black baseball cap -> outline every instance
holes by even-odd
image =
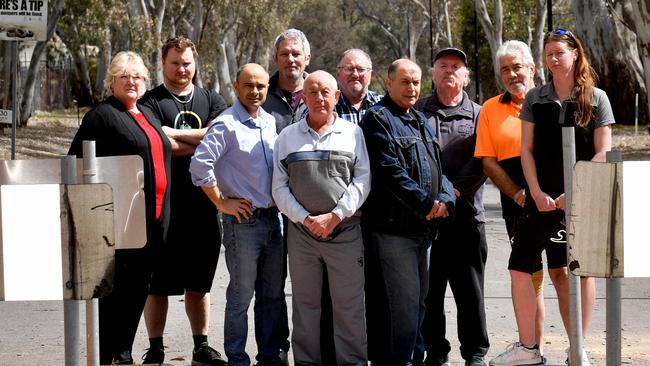
[[[447,55],[454,55],[458,57],[464,62],[465,66],[467,66],[467,57],[465,53],[461,50],[457,48],[451,47],[447,48],[444,48],[439,50],[436,54],[434,58],[434,62],[438,60],[441,57]]]

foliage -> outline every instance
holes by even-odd
[[[465,89],[472,99],[476,101],[476,91],[475,86],[478,81],[480,88],[481,101],[486,99],[498,93],[498,89],[493,76],[493,63],[490,48],[483,30],[475,16],[474,5],[474,0],[463,0],[459,10],[459,20],[455,23],[453,33],[460,36],[460,41],[456,46],[466,52],[468,59],[468,67],[470,70],[470,76],[471,84]],[[478,42],[475,41],[475,31],[478,32]]]
[[[428,71],[433,53],[440,48],[453,45],[466,51],[473,81],[480,81],[481,101],[499,92],[494,73],[492,55],[484,30],[475,20],[475,0],[172,0],[77,0],[65,2],[64,13],[57,25],[57,33],[47,50],[48,62],[74,64],[77,94],[76,99],[83,102],[83,93],[95,101],[102,84],[95,79],[102,79],[108,62],[114,53],[124,50],[133,50],[141,54],[154,76],[159,75],[159,51],[163,40],[176,35],[186,35],[194,40],[200,52],[198,82],[219,91],[225,96],[232,95],[232,80],[239,65],[255,61],[273,72],[273,42],[276,35],[291,26],[305,32],[312,46],[312,58],[309,70],[324,69],[333,73],[343,51],[349,48],[361,48],[369,53],[373,62],[373,76],[371,89],[383,92],[387,67],[396,58],[405,56],[416,60],[424,71],[422,95],[430,94]],[[500,0],[503,13],[503,40],[518,39],[530,43],[540,0]],[[576,30],[571,4],[576,0],[554,0],[553,5],[553,26]],[[633,0],[607,0],[608,6],[627,9]],[[490,20],[495,18],[495,1],[484,0]],[[476,92],[472,83],[466,90],[473,98]],[[649,35],[638,45],[648,48]],[[477,28],[478,40],[473,36]],[[650,81],[650,71],[645,77]]]

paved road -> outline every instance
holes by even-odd
[[[43,302],[0,302],[0,366],[11,365],[64,365],[63,312],[61,302],[47,301]],[[485,197],[488,221],[486,227],[489,245],[486,284],[486,309],[489,333],[492,345],[487,358],[496,357],[510,342],[517,340],[516,327],[511,304],[508,273],[506,269],[509,247],[500,214],[496,189],[489,184]],[[635,365],[650,365],[650,279],[623,279],[622,320],[623,324],[622,359],[624,364]],[[172,365],[189,365],[191,360],[191,334],[184,312],[182,297],[171,297],[170,310],[165,340],[167,347],[167,362]],[[544,286],[547,310],[546,333],[544,347],[546,356],[555,364],[563,364],[568,343],[557,309],[556,295],[548,277]],[[585,345],[593,365],[605,365],[605,290],[604,281],[599,279],[597,283],[598,295],[594,317]],[[218,349],[223,350],[223,317],[228,276],[223,260],[219,266],[213,287],[210,335],[211,343]],[[454,350],[450,356],[453,365],[462,365],[456,337],[456,321],[455,308],[452,295],[447,293],[447,327]],[[139,358],[148,346],[146,332],[142,321],[134,348],[134,357]],[[248,350],[250,354],[255,355],[254,334],[250,328]],[[291,301],[290,282],[287,286],[287,300]],[[85,319],[82,311],[81,319]]]

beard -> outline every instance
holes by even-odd
[[[526,84],[527,86],[527,80],[522,80],[515,83],[510,83],[508,86],[508,90],[510,94],[514,94],[517,95],[525,93],[527,89]]]
[[[302,77],[302,73],[299,68],[293,69],[295,68],[291,68],[289,69],[285,69],[282,73],[285,79],[292,81],[296,81],[298,80]]]

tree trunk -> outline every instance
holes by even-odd
[[[642,98],[646,99],[645,90],[641,90],[643,83],[643,72],[635,37],[620,21],[619,17],[611,16],[604,2],[597,2],[586,0],[573,0],[572,9],[576,17],[576,33],[583,43],[584,48],[591,63],[599,76],[598,86],[607,92],[612,105],[616,121],[625,124],[631,124],[634,120],[634,108],[630,107],[636,92],[640,92]],[[647,119],[647,114],[643,117]]]
[[[202,42],[201,36],[201,32],[203,28],[203,23],[204,9],[202,0],[196,0],[195,2],[194,9],[192,25],[192,29],[190,37],[196,45],[197,49],[199,49]],[[199,87],[203,87],[203,76],[201,72],[202,66],[201,56],[199,53],[199,57],[195,60],[196,64],[196,71],[194,79],[194,83]]]
[[[547,11],[547,0],[537,0],[536,18],[534,23],[534,27],[532,30],[530,45],[534,62],[536,67],[536,74],[535,81],[537,85],[541,85],[546,82],[546,78],[544,64],[543,42],[544,32],[544,26],[546,21]]]
[[[102,100],[105,94],[103,89],[105,89],[104,80],[107,74],[108,65],[112,57],[112,48],[110,38],[110,30],[107,26],[102,32],[103,38],[102,43],[100,47],[98,61],[96,82],[95,85],[95,89],[100,95]]]
[[[494,24],[492,21],[488,12],[485,0],[475,0],[475,10],[490,47],[493,64],[494,79],[500,82],[501,79],[496,60],[496,52],[503,42],[503,10],[501,0],[495,0],[495,13]]]
[[[82,52],[80,48],[70,50],[73,61],[74,61],[78,87],[78,93],[77,97],[78,105],[82,106],[86,106],[94,104],[92,86],[89,74],[88,63],[87,59],[85,56],[85,52]]]
[[[645,91],[645,107],[641,101],[639,108],[640,107],[639,120],[647,122],[650,120],[650,92],[648,92],[648,88],[650,85],[650,2],[646,1],[628,1],[627,2],[631,3],[631,13],[635,30],[644,72],[644,83],[645,88],[638,88]],[[645,118],[641,118],[644,114]]]
[[[218,45],[218,48],[216,64],[217,73],[219,85],[219,92],[225,99],[228,105],[233,105],[235,98],[234,91],[230,75],[229,64],[228,64],[226,47],[231,47],[228,44],[227,37],[224,37]]]
[[[166,2],[165,0],[159,0],[155,7],[150,2],[150,13],[154,14],[154,33],[153,37],[156,42],[160,42],[162,35],[162,29],[164,21]],[[163,82],[164,78],[163,76],[162,63],[161,61],[162,57],[162,52],[161,47],[157,46],[155,51],[153,54],[154,60],[152,60],[152,64],[155,65],[155,69],[152,80],[152,85],[157,85]]]
[[[39,41],[34,48],[30,62],[27,75],[23,89],[23,93],[18,111],[20,111],[18,124],[21,126],[25,126],[32,113],[35,82],[39,72],[40,60],[44,50],[46,49],[47,42],[52,38],[58,20],[62,14],[63,0],[56,0],[53,5],[51,13],[48,18],[46,41]]]
[[[226,56],[230,78],[232,80],[236,80],[236,72],[238,68],[238,63],[237,65],[235,46],[236,42],[235,38],[234,31],[230,30],[224,37],[224,41]]]

